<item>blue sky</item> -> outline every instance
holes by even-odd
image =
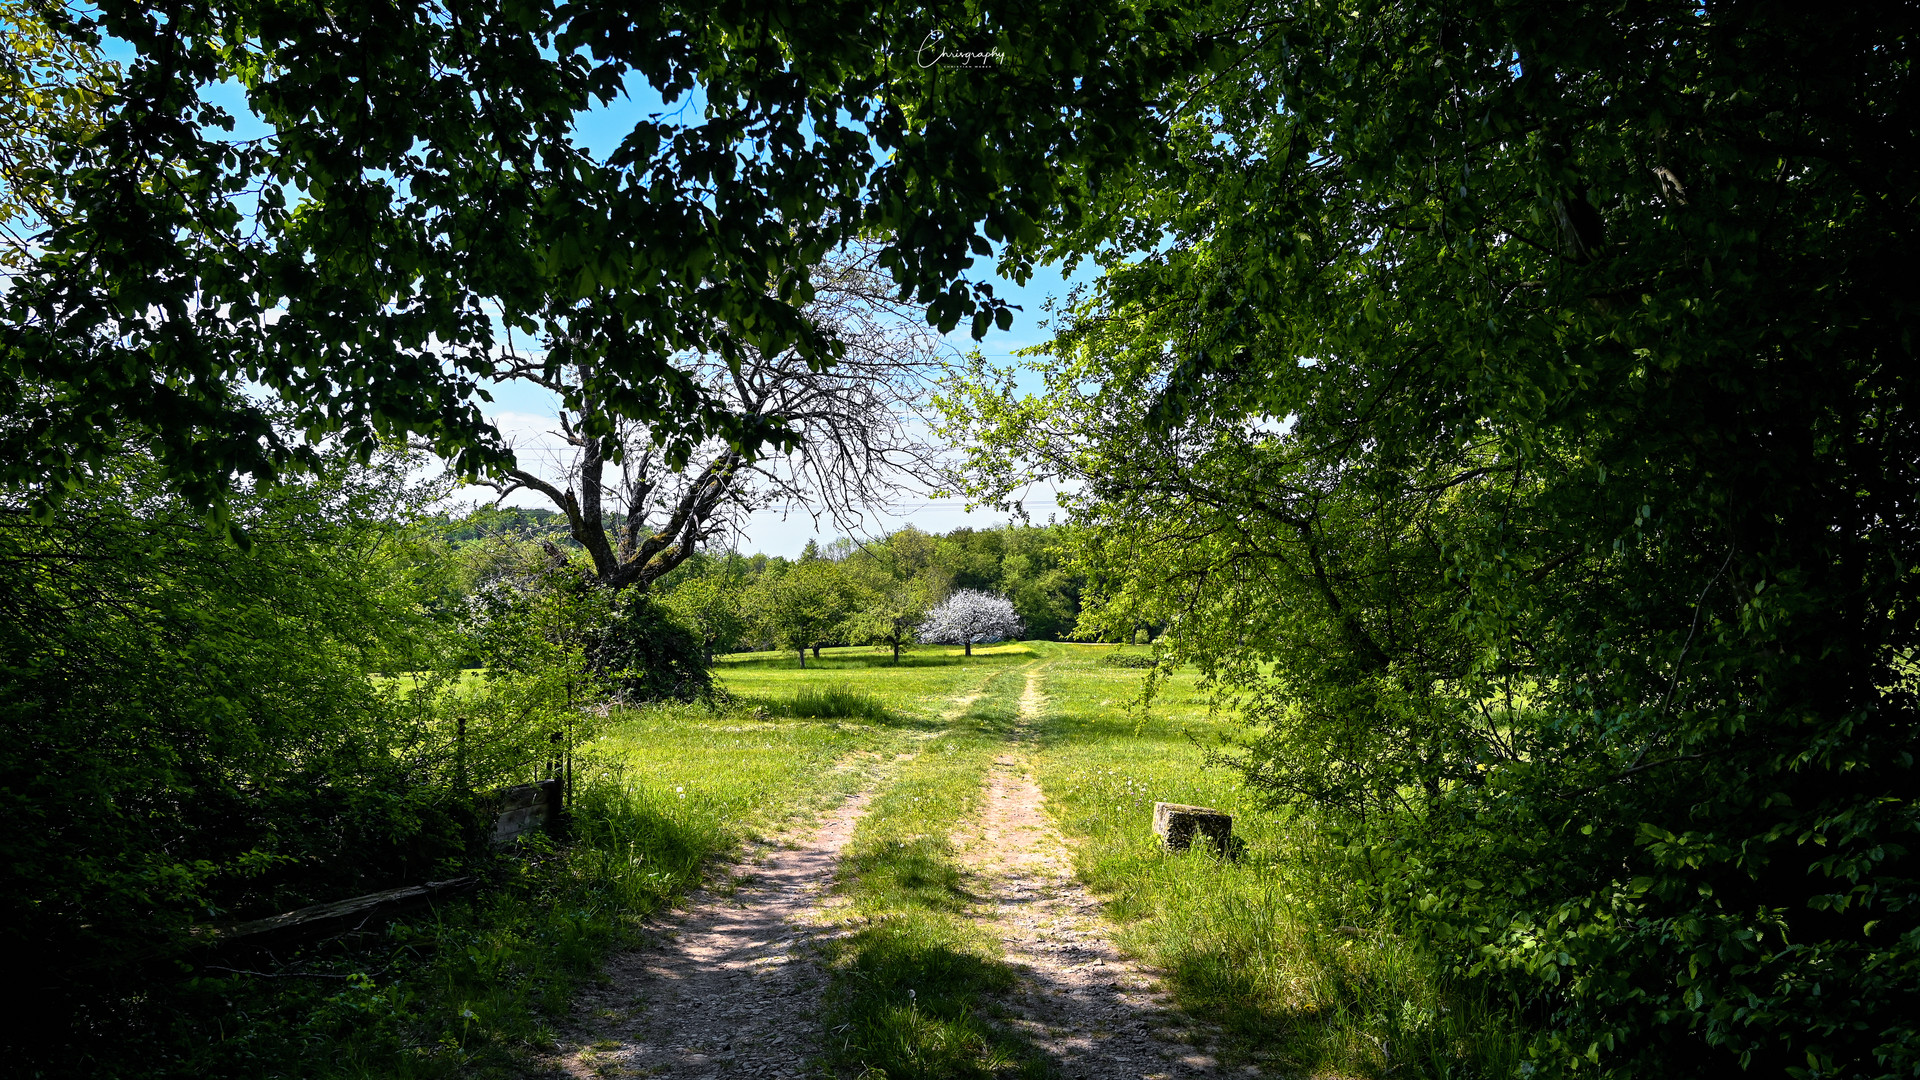
[[[993,274],[995,293],[1019,307],[1010,330],[991,330],[982,342],[974,342],[963,327],[943,339],[956,356],[977,347],[991,362],[1008,363],[1016,351],[1044,342],[1050,335],[1042,324],[1047,300],[1064,297],[1073,285],[1092,281],[1098,268],[1083,262],[1070,277],[1058,266],[1042,266],[1024,286]],[[511,383],[492,389],[495,402],[482,408],[490,418],[529,452],[557,443],[551,434],[557,402],[550,393],[525,383]],[[989,527],[1003,523],[1007,516],[988,510],[967,512],[959,499],[909,498],[873,516],[860,532],[870,536],[910,524],[929,532],[944,532],[960,526]],[[738,542],[744,550],[797,555],[809,540],[828,541],[843,533],[833,522],[796,511],[767,511],[752,516]],[[583,146],[603,155],[613,150],[638,120],[669,109],[648,85],[630,87],[631,97],[582,115],[575,131]],[[235,116],[234,139],[251,139],[271,133],[249,110],[243,90],[234,82],[207,88],[205,96]],[[1025,503],[1031,516],[1042,521],[1055,510],[1051,490],[1031,490]],[[131,47],[109,38],[104,44],[107,55],[123,63],[133,60]],[[522,491],[508,500],[511,505],[549,506],[541,496]],[[485,489],[466,489],[457,498],[483,501],[493,493]],[[698,98],[673,103],[671,111],[700,109]]]
[[[984,340],[975,343],[963,327],[943,338],[956,357],[977,347],[991,362],[1011,362],[1014,352],[1045,342],[1050,335],[1043,325],[1047,299],[1064,297],[1074,285],[1093,281],[1098,269],[1090,263],[1083,263],[1068,277],[1059,266],[1044,266],[1023,286],[993,274],[995,293],[1019,308],[1008,331],[991,330]],[[1005,523],[1006,515],[988,510],[968,512],[960,499],[906,498],[886,513],[877,513],[859,532],[870,536],[911,524],[927,532],[945,532],[960,526],[989,527]],[[746,524],[739,544],[744,550],[796,556],[810,539],[825,543],[843,533],[830,519],[817,521],[805,511],[765,511],[754,515]],[[556,402],[552,395],[526,384],[511,384],[495,392],[496,402],[485,411],[505,431],[512,432],[519,447],[554,446],[556,441],[550,434]],[[644,83],[627,99],[583,114],[575,129],[582,145],[601,155],[611,152],[638,121],[669,107]],[[1042,522],[1055,508],[1050,490],[1035,490],[1026,501],[1029,514]],[[509,504],[550,508],[548,500],[523,491],[509,499]],[[698,99],[673,103],[672,109],[698,110]],[[491,493],[475,489],[467,497],[478,498]]]

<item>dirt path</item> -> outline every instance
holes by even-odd
[[[1028,771],[1024,749],[1027,727],[1044,708],[1039,669],[1029,671],[1015,743],[999,756],[987,778],[983,814],[959,840],[970,868],[980,877],[979,891],[993,899],[982,921],[1001,937],[1009,962],[1022,973],[1022,986],[1006,1003],[1014,1026],[1054,1059],[1063,1077],[1091,1080],[1209,1076],[1221,1074],[1214,1059],[1194,1047],[1207,1041],[1204,1032],[1171,1011],[1154,972],[1122,956],[1111,943],[1111,929],[1099,915],[1099,904],[1074,878],[1066,842],[1044,810],[1044,797]]]
[[[885,776],[885,768],[866,789],[844,801],[811,829],[765,846],[728,877],[691,895],[685,908],[647,927],[648,943],[608,960],[603,983],[581,991],[551,1064],[555,1073],[578,1078],[661,1077],[726,1077],[783,1078],[804,1076],[821,1053],[818,1013],[826,976],[819,964],[817,942],[844,932],[827,915],[840,854]],[[949,719],[963,714],[984,692],[977,688],[952,700],[944,712]],[[896,765],[917,755],[899,752],[890,763]],[[916,741],[938,736],[938,730],[915,734]]]
[[[832,932],[816,915],[821,901],[831,886],[839,854],[872,796],[872,788],[845,801],[812,830],[765,850],[737,876],[695,894],[685,911],[650,928],[650,945],[609,960],[606,984],[584,990],[576,1002],[573,1029],[563,1035],[556,1065],[560,1074],[581,1078],[642,1077],[800,1077],[820,1051],[816,1018],[824,975],[818,968],[813,941]]]

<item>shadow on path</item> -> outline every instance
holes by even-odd
[[[733,880],[738,889],[712,888],[696,893],[684,914],[649,927],[650,944],[613,958],[606,967],[606,982],[579,995],[572,1030],[562,1035],[558,1072],[578,1078],[751,1076],[801,1077],[821,1051],[817,1021],[819,990],[826,980],[817,963],[815,943],[834,932],[816,917],[820,901],[832,886],[839,854],[872,796],[870,791],[846,800],[815,829],[786,847],[771,848]]]
[[[1044,797],[1028,772],[1021,748],[1027,726],[1043,708],[1038,669],[1030,672],[1014,745],[998,756],[987,777],[982,814],[957,839],[986,899],[982,921],[1001,938],[1008,962],[1019,975],[1018,985],[1001,997],[1012,1027],[1048,1057],[1062,1077],[1110,1080],[1225,1075],[1225,1071],[1204,1047],[1214,1042],[1215,1033],[1174,1011],[1156,973],[1122,955],[1115,947],[1097,902],[1075,879],[1067,844],[1044,810]]]

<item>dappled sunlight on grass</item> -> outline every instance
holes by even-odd
[[[844,854],[841,890],[848,904],[841,914],[852,930],[828,950],[834,979],[828,1008],[829,1054],[854,1075],[895,1080],[1046,1075],[1045,1058],[1023,1040],[980,1014],[986,996],[1011,990],[1016,978],[1001,957],[998,942],[972,921],[973,898],[951,836],[978,808],[984,773],[1013,727],[1025,678],[1023,667],[1007,670],[980,669],[989,676],[979,694],[943,734],[927,740],[896,781],[875,798]]]
[[[1165,678],[1146,717],[1137,710],[1142,672],[1103,665],[1092,651],[1061,651],[1045,673],[1048,702],[1036,774],[1063,829],[1077,840],[1076,864],[1083,879],[1106,899],[1108,914],[1121,925],[1120,944],[1165,970],[1170,991],[1185,1010],[1219,1023],[1230,1035],[1228,1055],[1312,1075],[1505,1076],[1518,1064],[1513,1047],[1483,1011],[1448,995],[1416,950],[1384,930],[1368,913],[1348,906],[1309,817],[1266,810],[1233,771],[1204,768],[1203,753],[1232,731],[1225,717],[1212,717],[1191,673]],[[1235,835],[1246,844],[1234,858],[1222,858],[1201,844],[1186,853],[1168,853],[1151,831],[1154,801],[1205,805],[1233,814]]]

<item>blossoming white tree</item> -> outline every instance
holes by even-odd
[[[972,643],[997,641],[1018,635],[1024,627],[1009,598],[980,590],[958,589],[931,611],[918,633],[919,639],[928,642],[964,644],[970,657]]]

